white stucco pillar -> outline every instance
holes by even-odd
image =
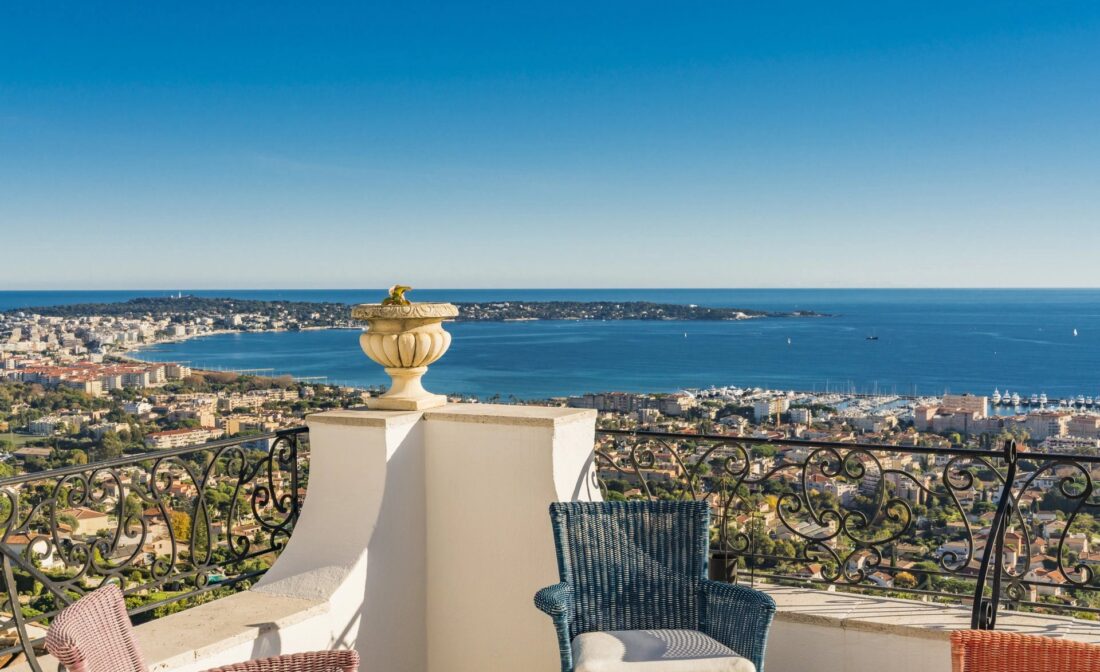
[[[554,672],[560,665],[551,621],[532,606],[534,591],[558,580],[548,509],[551,501],[600,498],[591,477],[595,411],[525,406],[455,405],[425,413],[428,564],[427,568],[428,668],[431,672],[484,672],[488,670],[522,670],[526,672]]]
[[[306,419],[310,430],[310,469],[306,500],[297,526],[285,550],[254,591],[324,601],[328,607],[327,612],[294,629],[292,650],[353,647],[360,651],[370,671],[421,672],[426,669],[425,563],[426,559],[423,425],[418,412],[338,410],[311,415]]]

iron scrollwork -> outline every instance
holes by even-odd
[[[37,672],[41,669],[37,661],[46,624],[60,609],[86,593],[110,582],[122,587],[133,617],[145,619],[244,587],[263,574],[290,537],[299,512],[307,477],[308,435],[304,427],[279,432],[127,456],[96,463],[22,475],[0,480],[0,560],[4,590],[0,592],[0,630],[7,634],[0,648],[0,669],[24,660]]]
[[[980,593],[994,612],[1001,601],[1011,608],[1100,613],[1100,581],[1089,546],[1089,529],[1100,532],[1093,518],[1100,510],[1093,486],[1093,468],[1100,465],[1099,456],[1017,452],[1013,443],[1010,451],[846,443],[616,430],[598,431],[596,450],[597,480],[606,498],[691,499],[712,503],[712,570],[719,578],[839,588],[962,603]]]

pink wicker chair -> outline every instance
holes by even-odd
[[[1071,640],[1024,634],[983,630],[964,630],[951,633],[952,672],[1100,672],[1100,646]]]
[[[46,648],[70,672],[148,672],[148,668],[136,644],[132,627],[121,591],[114,585],[108,585],[85,596],[59,613],[49,627],[46,638]],[[359,654],[351,650],[300,653],[278,656],[215,668],[207,672],[358,672]]]

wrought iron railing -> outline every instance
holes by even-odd
[[[998,601],[1013,609],[1071,612],[1095,619],[1100,613],[1100,549],[1093,551],[1093,538],[1100,538],[1100,497],[1094,496],[1094,482],[1100,470],[1100,456],[1018,452],[1010,441],[1003,450],[978,450],[612,430],[598,431],[596,450],[597,477],[605,498],[686,498],[710,501],[713,510],[712,575],[726,580],[751,583],[758,581],[890,594],[913,599],[974,604],[976,627],[992,627]]]
[[[307,478],[308,435],[305,427],[134,455],[95,463],[26,474],[0,480],[0,583],[0,669],[25,660],[37,672],[45,627],[61,608],[93,589],[111,581],[123,587],[131,617],[140,622],[238,590],[264,573],[290,536],[299,511]]]

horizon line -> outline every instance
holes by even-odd
[[[413,287],[412,291],[598,291],[774,291],[797,290],[822,291],[853,290],[897,291],[1037,291],[1100,290],[1100,285],[1090,286],[976,286],[963,285],[947,286],[869,286],[848,285],[844,286],[716,286],[694,287],[588,286],[536,287],[510,286],[488,287]],[[16,289],[0,289],[0,294],[65,292],[80,293],[109,292],[182,292],[198,291],[202,292],[225,291],[386,291],[384,286],[362,287],[153,287],[113,287],[86,289],[64,288]]]

